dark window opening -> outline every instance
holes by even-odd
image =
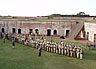
[[[18,34],[21,34],[21,29],[18,29]]]
[[[54,30],[54,35],[57,35],[57,30]]]
[[[89,32],[87,32],[87,40],[89,40]]]
[[[71,30],[66,30],[66,37],[67,37],[70,31]]]
[[[77,25],[79,22],[76,22]]]
[[[85,30],[83,36],[85,39],[86,34]]]
[[[3,34],[5,31],[3,27],[2,30]]]
[[[16,31],[14,27],[12,30],[13,33],[16,33]]]
[[[33,33],[33,29],[29,29],[29,34]]]
[[[51,30],[49,28],[47,31],[47,36],[51,36]]]

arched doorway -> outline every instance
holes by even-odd
[[[29,29],[29,34],[32,34],[33,33],[33,29]]]
[[[39,30],[37,29],[35,29],[35,34],[39,35]]]
[[[51,30],[49,28],[47,31],[47,36],[51,36]]]
[[[3,27],[2,30],[3,34],[5,31]]]
[[[12,33],[16,33],[16,29],[14,28],[12,28]]]
[[[87,32],[87,40],[89,40],[89,32]]]
[[[66,37],[67,37],[70,31],[71,30],[66,30]]]
[[[56,35],[57,35],[57,30],[54,30],[53,34]]]
[[[18,34],[21,34],[21,29],[18,29]]]

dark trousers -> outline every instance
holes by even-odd
[[[39,52],[39,56],[41,56],[41,52]]]

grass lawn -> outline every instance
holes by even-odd
[[[89,50],[85,49],[85,48],[84,44],[79,43],[75,43],[81,45],[82,45],[85,54],[84,55],[84,59],[82,60],[71,57],[68,57],[63,55],[59,55],[57,54],[44,51],[42,51],[42,56],[40,57],[38,57],[38,50],[27,46],[24,46],[20,44],[16,43],[16,48],[14,49],[12,49],[11,42],[12,41],[6,40],[6,43],[4,44],[2,39],[0,39],[0,69],[96,69],[96,50],[91,50],[91,49]]]
[[[85,22],[85,20],[60,20],[48,19],[38,19],[34,20],[26,19],[0,19],[0,21],[27,21],[40,22]],[[92,23],[96,23],[96,20],[86,20],[86,22]]]

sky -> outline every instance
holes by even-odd
[[[96,0],[0,0],[0,15],[5,16],[9,15],[14,16],[45,16],[53,14],[64,14],[62,15],[67,14],[76,14],[80,12],[85,12],[86,14],[95,15],[96,15]]]

